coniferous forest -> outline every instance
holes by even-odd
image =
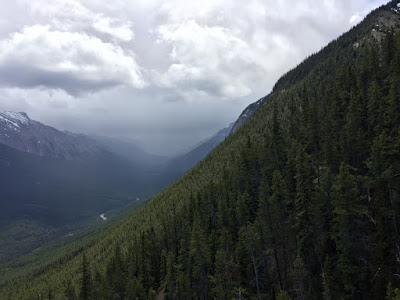
[[[400,299],[400,31],[400,16],[395,10],[398,1],[394,1],[373,12],[360,24],[283,76],[250,119],[190,171],[141,207],[91,236],[77,240],[56,250],[29,256],[0,271],[0,284],[2,299],[156,299],[234,299]]]

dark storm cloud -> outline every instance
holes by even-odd
[[[122,49],[119,45],[110,43],[84,32],[68,32],[53,28],[49,25],[37,25],[27,26],[20,32],[14,33],[7,38],[0,41],[0,71],[3,76],[2,85],[16,86],[22,88],[44,87],[50,89],[62,89],[73,95],[79,95],[88,91],[95,91],[121,84],[133,86],[140,89],[145,85],[140,68],[137,64],[134,56],[127,50]]]
[[[73,73],[49,71],[32,66],[22,65],[17,62],[8,62],[0,65],[0,86],[7,87],[34,88],[38,87],[50,89],[62,89],[74,97],[78,97],[84,93],[93,92],[97,92],[103,89],[107,89],[122,84],[115,80],[101,80],[80,78]]]

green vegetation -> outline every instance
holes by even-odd
[[[377,21],[398,15],[389,9],[395,7],[397,0],[373,13],[361,24],[281,78],[263,106],[238,130],[228,138],[195,167],[144,205],[112,226],[73,244],[69,244],[48,258],[39,261],[35,267],[28,263],[2,272],[2,295],[3,299],[153,299],[158,294],[170,299],[367,299],[399,299],[400,249],[400,135],[400,34],[393,28],[383,28],[386,37],[378,41],[369,34]]]

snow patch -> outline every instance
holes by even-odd
[[[400,13],[400,2],[398,3],[397,4],[397,8],[391,8],[391,10],[398,14]]]
[[[15,112],[8,111],[4,112],[0,112],[0,120],[4,121],[5,122],[9,125],[11,125],[16,128],[20,128],[19,127],[20,124],[27,125],[29,124],[31,120],[29,118],[25,113],[21,112]]]
[[[12,121],[7,118],[4,118],[0,113],[0,120],[4,121],[5,122],[9,124],[7,125],[11,124],[15,127],[19,127],[20,126],[16,123]]]
[[[6,111],[8,112],[4,112],[3,115],[12,119],[16,121],[18,121],[23,124],[29,124],[30,120],[26,113],[20,112],[16,112]]]

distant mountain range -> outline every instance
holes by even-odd
[[[93,140],[99,145],[105,149],[109,151],[127,159],[139,165],[156,166],[165,163],[168,159],[167,157],[158,155],[151,154],[145,151],[139,146],[133,142],[129,140],[124,140],[120,139],[96,135],[90,135],[89,137]]]
[[[61,131],[31,119],[23,112],[0,112],[0,238],[9,242],[0,245],[0,262],[17,256],[43,244],[60,235],[75,231],[90,223],[101,221],[100,214],[110,212],[139,202],[150,197],[172,182],[204,157],[230,133],[231,125],[206,140],[187,154],[171,159],[147,153],[132,142],[107,137],[93,136]],[[10,252],[10,248],[18,250]]]
[[[30,153],[45,157],[63,158],[68,160],[98,155],[104,152],[104,150],[91,140],[87,136],[64,131],[60,131],[54,128],[30,119],[26,113],[22,112],[0,112],[0,143],[24,152]]]

